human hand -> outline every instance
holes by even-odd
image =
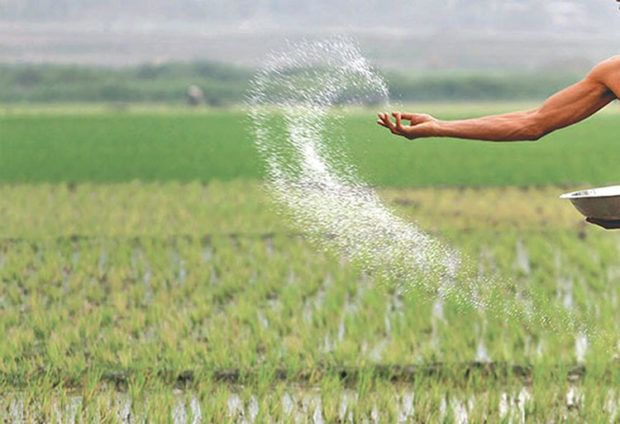
[[[594,224],[606,229],[620,229],[620,220],[605,220],[594,218],[589,217],[585,219],[587,220],[586,221],[592,224]]]
[[[392,122],[390,116],[386,113],[378,113],[379,120],[376,122],[380,125],[389,129],[394,135],[400,135],[409,139],[433,136],[433,130],[437,121],[435,118],[427,114],[404,113],[398,112],[392,112],[392,115],[395,119],[395,123]],[[408,120],[410,125],[403,125],[402,120]]]

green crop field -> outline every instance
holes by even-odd
[[[263,169],[247,129],[250,121],[242,111],[190,111],[179,109],[120,111],[98,109],[81,112],[79,106],[63,110],[47,109],[31,112],[6,108],[0,119],[0,181],[8,183],[73,182],[119,182],[137,179],[144,181],[201,181],[261,178]],[[405,187],[435,185],[491,185],[602,184],[620,182],[620,168],[616,165],[620,147],[617,136],[620,132],[620,110],[610,106],[609,112],[596,116],[577,126],[557,132],[535,143],[482,143],[474,141],[428,140],[413,142],[392,137],[375,123],[376,113],[372,110],[356,111],[346,114],[343,123],[347,143],[343,147],[366,180],[373,185]],[[522,105],[491,105],[482,106],[410,106],[415,110],[428,110],[445,119],[475,116],[484,113],[505,111]]]
[[[244,127],[248,120],[241,111],[126,110],[122,111],[49,108],[7,110],[0,118],[0,414],[5,422],[390,422],[616,422],[620,417],[620,368],[618,358],[620,263],[620,234],[587,225],[570,205],[556,197],[565,190],[593,184],[618,183],[620,114],[613,110],[536,143],[502,145],[436,139],[414,143],[392,138],[375,125],[371,111],[350,111],[345,120],[348,155],[395,213],[459,249],[474,263],[478,272],[513,280],[518,291],[534,292],[548,300],[542,312],[553,318],[556,309],[570,313],[588,325],[588,334],[572,329],[538,327],[425,296],[413,289],[405,293],[331,251],[320,249],[277,213],[263,187],[261,162]],[[504,104],[481,107],[435,107],[439,116],[452,117],[512,107]]]

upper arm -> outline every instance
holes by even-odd
[[[615,56],[596,65],[588,75],[577,83],[555,94],[545,101],[541,107],[533,111],[529,116],[534,123],[539,134],[544,135],[555,130],[574,124],[592,115],[620,96],[620,56]]]
[[[620,98],[620,55],[616,55],[596,65],[588,75],[586,79],[593,83],[600,84],[610,93],[613,93],[616,98]]]

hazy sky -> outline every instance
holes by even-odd
[[[209,59],[251,65],[258,64],[266,52],[281,45],[286,39],[347,33],[359,39],[365,53],[380,65],[388,67],[475,67],[516,66],[528,68],[555,66],[559,63],[585,67],[607,55],[618,54],[620,41],[620,12],[615,0],[390,0],[314,0],[305,2],[284,0],[0,0],[0,62],[51,62],[92,63],[114,66],[134,63],[179,60]]]
[[[0,0],[0,20],[17,22],[68,21],[78,24],[82,22],[104,22],[110,24],[123,24],[156,22],[180,25],[184,22],[209,24],[202,30],[217,29],[240,30],[274,28],[305,28],[346,27],[354,29],[381,27],[415,31],[436,29],[446,26],[456,29],[499,30],[589,31],[594,32],[615,31],[620,25],[618,10],[614,0],[390,0],[316,0],[302,1],[280,0],[36,0]]]

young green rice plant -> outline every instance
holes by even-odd
[[[228,181],[236,179],[262,179],[264,172],[258,154],[243,125],[236,125],[246,117],[243,111],[209,111],[201,113],[179,110],[164,113],[146,110],[124,113],[103,110],[96,113],[38,113],[18,112],[0,116],[0,126],[3,132],[2,150],[10,153],[0,156],[0,181],[7,183],[80,183],[87,182],[108,183],[133,181]],[[596,185],[617,182],[620,176],[615,159],[620,148],[614,135],[618,133],[617,112],[598,115],[579,125],[549,136],[534,145],[521,143],[499,146],[459,140],[443,140],[439,143],[408,143],[391,139],[375,123],[376,110],[359,110],[343,113],[346,143],[343,147],[364,178],[374,185],[403,187],[420,186],[560,184],[589,182]],[[476,105],[466,105],[460,112],[431,105],[418,105],[419,110],[437,110],[441,119],[448,119],[476,115]],[[491,105],[482,113],[496,113],[500,110],[515,110],[524,105]],[[164,214],[158,207],[149,212],[148,216],[163,218]],[[135,218],[120,225],[127,228],[141,220]],[[220,211],[229,206],[224,202],[220,202]]]
[[[493,221],[487,205],[473,206],[452,219],[450,213],[462,200],[475,202],[479,193],[462,193],[459,189],[385,191],[386,199],[399,199],[398,207],[404,216],[418,216],[421,222],[433,222],[431,208],[439,205],[433,233],[446,239],[480,266],[480,272],[512,277],[512,288],[532,294],[539,312],[559,322],[569,313],[596,332],[550,331],[543,326],[524,326],[519,320],[503,320],[475,308],[462,308],[449,299],[439,299],[385,284],[332,252],[320,251],[302,235],[287,230],[274,212],[253,213],[256,205],[268,202],[257,184],[151,184],[133,183],[113,186],[77,186],[71,191],[55,186],[3,186],[2,210],[10,212],[0,245],[0,306],[3,318],[0,322],[0,387],[3,393],[3,416],[9,413],[11,399],[29,406],[36,402],[44,418],[71,407],[83,421],[117,422],[127,409],[127,402],[118,400],[119,393],[129,399],[131,412],[154,421],[167,422],[180,403],[189,418],[194,396],[204,418],[216,422],[236,421],[227,404],[233,394],[237,395],[247,417],[250,405],[256,420],[287,420],[285,394],[307,406],[298,413],[311,420],[320,399],[320,413],[326,421],[341,415],[342,398],[348,399],[344,414],[358,421],[375,414],[383,421],[395,421],[406,393],[413,393],[414,421],[456,420],[464,410],[471,419],[508,420],[521,414],[536,421],[566,417],[574,420],[607,421],[618,394],[609,394],[619,381],[616,361],[618,315],[616,311],[619,245],[616,234],[583,227],[566,216],[549,225],[549,221],[562,206],[549,207],[544,200],[559,189],[530,189],[528,195],[543,206],[540,219],[531,219],[530,211],[502,211],[507,222],[520,222],[509,229]],[[49,199],[56,221],[31,208],[30,195]],[[566,406],[571,384],[586,400]],[[501,195],[514,205],[523,193],[509,188]],[[499,201],[500,190],[479,190],[494,205]],[[390,366],[412,366],[412,379]],[[512,404],[517,412],[498,413],[501,402]],[[524,386],[532,398],[514,406]],[[161,212],[145,212],[145,223],[138,222],[142,212],[152,209],[156,198]],[[215,198],[228,205],[212,206],[204,199]],[[202,208],[213,211],[209,222]],[[490,372],[485,362],[498,367]],[[98,226],[102,218],[109,229]],[[88,205],[89,191],[95,201]],[[114,201],[102,201],[109,194]]]

